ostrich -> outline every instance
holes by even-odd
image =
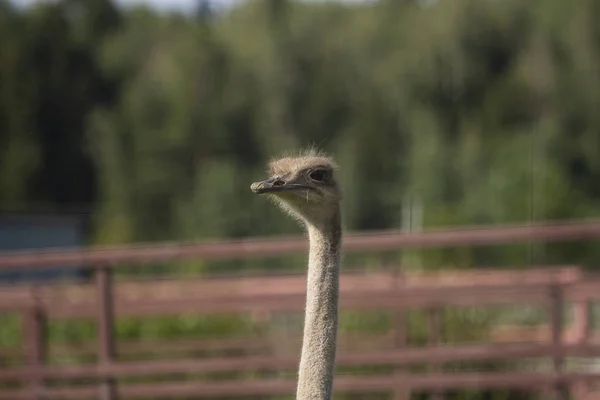
[[[295,157],[287,157],[272,161],[269,165],[269,178],[263,181],[252,183],[251,190],[257,194],[268,194],[285,211],[305,225],[309,238],[309,258],[307,278],[307,292],[304,329],[297,388],[297,400],[331,400],[334,371],[338,317],[339,278],[341,233],[341,217],[340,208],[341,192],[333,175],[335,167],[333,159],[311,151],[303,155]]]

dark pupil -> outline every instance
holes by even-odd
[[[311,178],[312,179],[316,181],[322,181],[324,180],[326,176],[326,172],[323,170],[319,170],[311,172],[310,176]]]

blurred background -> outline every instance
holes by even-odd
[[[335,156],[344,192],[344,223],[346,231],[399,230],[410,234],[433,228],[458,228],[471,225],[542,224],[547,222],[600,218],[600,2],[593,0],[456,0],[294,1],[286,0],[222,1],[0,0],[0,251],[37,248],[120,245],[144,242],[224,240],[268,236],[273,238],[301,233],[295,222],[249,190],[249,184],[263,177],[268,159],[312,145]],[[595,239],[569,243],[502,244],[498,246],[353,253],[345,257],[345,271],[388,272],[400,265],[403,273],[498,269],[523,272],[533,267],[575,265],[591,273],[600,263],[600,247]],[[306,268],[304,253],[283,256],[214,261],[190,260],[126,265],[113,271],[122,280],[172,279],[190,276],[302,274]],[[190,315],[115,321],[118,339],[138,340],[247,335],[256,329],[256,318]],[[501,312],[456,312],[446,315],[450,337],[472,339],[483,335],[490,321],[538,323],[541,313],[525,306]],[[28,271],[3,268],[0,279],[11,287],[20,283],[63,280],[90,282],[90,271],[82,269]],[[52,343],[83,343],[96,337],[90,320],[50,323],[47,334]],[[393,323],[378,313],[349,314],[341,323],[346,330],[386,329]],[[7,349],[19,347],[21,327],[18,317],[1,315],[0,346]],[[453,393],[451,399],[542,399],[506,391]],[[303,319],[287,315],[271,319],[268,330],[299,330]],[[417,338],[426,325],[417,314],[411,322]]]

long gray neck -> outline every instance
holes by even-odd
[[[310,244],[310,248],[307,281],[307,294],[304,330],[297,391],[297,400],[331,400],[336,350],[336,341],[338,318],[339,276],[341,233],[341,218],[339,212],[327,223],[316,225],[307,223]]]

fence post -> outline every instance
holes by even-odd
[[[393,346],[397,349],[404,349],[408,344],[408,325],[406,308],[401,304],[399,308],[395,308],[393,332]],[[395,273],[391,290],[392,294],[401,292],[406,285],[403,273],[400,269],[393,272]],[[411,388],[397,387],[394,392],[394,400],[410,400],[411,396]],[[394,380],[405,382],[405,377],[407,368],[405,365],[400,367],[396,367]]]
[[[564,366],[563,326],[564,324],[563,317],[564,297],[561,285],[555,283],[550,286],[550,307],[551,333],[551,338],[555,353],[554,352],[553,361],[554,373],[557,375],[558,379],[555,383],[554,391],[556,400],[569,400],[568,387],[563,380],[562,377]]]
[[[436,346],[442,344],[443,336],[442,309],[438,307],[434,307],[427,310],[428,316],[429,346]],[[443,400],[444,396],[443,392],[439,391],[433,391],[431,394],[431,400]],[[440,365],[433,361],[430,365],[430,373],[436,373],[440,372]]]
[[[396,310],[395,317],[395,322],[393,343],[396,349],[401,349],[406,347],[408,342],[406,313],[405,309]],[[394,400],[410,400],[411,396],[411,392],[409,388],[400,387],[400,388],[395,389],[394,396]],[[401,367],[396,367],[395,379],[405,381],[406,365]]]
[[[570,339],[570,342],[575,344],[582,345],[588,343],[592,332],[592,325],[591,320],[592,316],[591,311],[591,302],[587,299],[578,301],[573,304],[573,328],[572,326],[573,335]],[[588,398],[590,390],[589,382],[576,382],[571,385],[571,392],[575,399],[584,399]]]
[[[25,310],[23,317],[24,319],[23,323],[24,335],[26,339],[26,355],[27,365],[30,371],[29,385],[32,399],[40,399],[43,397],[44,385],[44,379],[39,376],[39,370],[44,367],[46,358],[47,328],[46,317],[39,299],[37,296],[35,288],[32,288],[32,296],[34,300],[34,305]]]
[[[96,269],[95,277],[97,289],[98,331],[98,364],[105,366],[109,366],[112,362],[114,358],[114,318],[113,295],[111,274],[111,270],[107,267],[101,267]],[[114,379],[110,376],[101,378],[99,390],[99,400],[116,400],[117,398]]]

